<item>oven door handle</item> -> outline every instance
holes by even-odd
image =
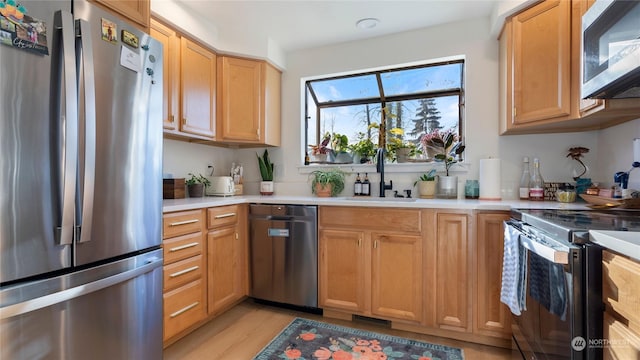
[[[529,236],[511,222],[508,222],[507,225],[512,228],[516,229],[520,234],[520,244],[525,248],[551,262],[558,264],[565,265],[569,263],[570,250],[568,247],[564,250],[559,243],[556,247],[552,247],[537,240]],[[526,228],[526,225],[522,226]]]

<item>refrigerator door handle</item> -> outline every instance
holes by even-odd
[[[6,319],[24,314],[60,303],[92,293],[117,284],[122,283],[151,271],[162,264],[162,258],[149,258],[144,265],[124,272],[89,283],[40,297],[7,306],[0,309],[0,320]]]
[[[62,217],[60,226],[57,230],[58,243],[63,246],[72,244],[74,234],[75,202],[78,142],[77,138],[78,128],[77,81],[75,59],[75,34],[73,18],[70,12],[59,10],[54,14],[54,30],[62,33],[61,39],[62,45],[61,53],[64,73],[64,112],[61,116],[61,121],[65,127],[63,136],[62,173],[61,199]]]
[[[85,20],[76,20],[79,32],[80,40],[77,44],[78,50],[77,54],[81,54],[82,59],[77,59],[78,75],[81,68],[84,74],[84,124],[85,128],[84,141],[84,167],[82,201],[82,208],[81,219],[79,219],[80,229],[80,238],[79,243],[87,242],[91,240],[91,230],[92,226],[94,194],[96,153],[96,107],[95,80],[93,60],[93,49],[91,37],[91,25]]]

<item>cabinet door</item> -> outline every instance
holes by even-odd
[[[445,213],[437,213],[435,248],[436,260],[436,325],[443,329],[466,332],[470,330],[469,323],[469,296],[470,274],[468,270],[468,218],[467,214]]]
[[[182,116],[181,131],[187,133],[203,136],[213,139],[215,135],[215,109],[216,91],[215,87],[216,81],[216,55],[207,49],[185,38],[181,38],[181,70]]]
[[[502,262],[504,250],[504,237],[503,222],[509,219],[509,213],[485,213],[477,215],[476,267],[473,272],[476,278],[476,290],[474,296],[474,333],[509,339],[511,335],[510,324],[510,312],[506,305],[501,303],[500,296],[502,277]]]
[[[571,35],[570,31],[571,19],[571,1],[547,0],[519,14],[513,18],[513,90],[514,94],[513,119],[513,124],[523,124],[551,118],[568,117],[571,113]]]
[[[319,267],[320,271],[319,282],[320,289],[319,294],[320,307],[327,307],[355,312],[361,312],[366,309],[365,288],[366,249],[364,233],[359,231],[335,230],[321,230],[319,242],[320,250],[320,258]]]
[[[218,140],[260,142],[260,126],[265,99],[262,95],[264,86],[263,77],[264,63],[260,61],[223,56],[218,59],[219,80],[218,85]]]
[[[422,320],[422,240],[420,236],[383,233],[373,233],[371,237],[372,243],[372,281],[371,285],[372,299],[372,314],[406,320],[417,321]]]
[[[207,256],[208,266],[208,305],[209,313],[217,314],[243,297],[243,287],[241,263],[241,244],[236,226],[235,226],[209,232],[208,238]]]
[[[150,0],[89,0],[92,2],[96,2],[118,13],[142,26],[145,30],[149,28],[150,22]]]
[[[159,41],[163,44],[163,128],[170,130],[178,130],[178,126],[177,122],[180,117],[179,113],[180,67],[180,40],[175,31],[152,18],[151,23],[150,35]]]

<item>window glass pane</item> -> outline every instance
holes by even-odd
[[[358,76],[327,80],[311,81],[310,84],[317,97],[319,103],[324,103],[334,101],[354,100],[359,99],[380,97],[377,80],[375,75],[365,75],[363,76]]]
[[[423,92],[444,90],[449,89],[457,89],[461,87],[461,63],[434,66],[381,73],[381,79],[385,96],[390,96],[412,94]]]

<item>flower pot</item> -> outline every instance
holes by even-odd
[[[274,185],[273,181],[261,181],[260,184],[260,194],[263,195],[273,195],[274,191]]]
[[[328,183],[329,184],[324,184],[316,183],[315,186],[315,193],[317,197],[329,197],[331,196],[332,188],[332,184]]]
[[[341,153],[336,153],[333,157],[333,161],[337,163],[353,163],[353,159],[351,155],[349,153],[343,152],[339,152]]]
[[[432,181],[418,181],[418,189],[420,198],[434,198],[436,190],[436,181],[434,180]]]
[[[187,188],[190,199],[191,198],[203,197],[204,195],[204,185],[200,183],[197,184],[189,185],[188,184]]]
[[[457,194],[458,176],[438,176],[438,187],[437,196],[440,198],[457,198]]]
[[[410,152],[411,152],[411,149],[407,148],[400,148],[396,149],[396,158],[398,163],[404,163],[408,161]]]
[[[317,154],[313,155],[314,154],[310,155],[310,161],[315,162],[322,163],[327,162],[328,154]]]

